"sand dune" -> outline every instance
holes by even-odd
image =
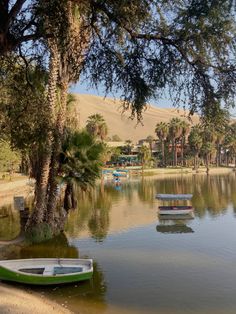
[[[129,139],[135,142],[140,139],[143,139],[150,135],[155,136],[155,127],[158,122],[168,122],[171,118],[176,117],[187,120],[188,112],[181,109],[172,108],[160,108],[150,105],[147,106],[147,110],[143,114],[143,125],[139,124],[137,126],[137,121],[129,119],[130,112],[122,113],[122,106],[120,101],[109,98],[105,99],[102,97],[84,94],[75,94],[76,98],[78,114],[81,127],[85,126],[88,116],[97,113],[101,114],[104,118],[108,126],[108,137],[117,134],[123,141]],[[198,120],[198,117],[193,115],[192,119],[195,124]]]

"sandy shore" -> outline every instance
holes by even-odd
[[[12,286],[0,283],[0,313],[3,314],[46,314],[44,313],[53,314],[68,314],[72,312],[55,303],[50,301],[42,296],[36,294],[32,295],[30,291],[21,290]]]

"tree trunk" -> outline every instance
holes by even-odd
[[[181,144],[181,165],[183,168],[184,164],[184,147],[185,141],[184,137],[182,137]]]
[[[207,153],[206,158],[205,162],[206,160],[206,171],[208,175],[209,173],[209,156]]]
[[[68,85],[68,81],[67,77],[64,77],[61,86],[60,102],[60,106],[54,132],[54,138],[52,156],[51,160],[49,177],[48,184],[48,198],[47,211],[46,220],[52,227],[54,223],[54,215],[56,208],[57,204],[58,192],[58,185],[57,178],[59,167],[59,154],[61,150],[62,139],[63,137],[64,127],[66,116],[67,97]]]
[[[175,139],[174,146],[174,166],[176,167],[178,164],[177,159],[178,161],[177,154],[177,143]]]
[[[42,223],[45,217],[45,213],[47,204],[47,198],[49,170],[51,158],[52,135],[52,131],[50,129],[47,137],[47,141],[45,144],[45,148],[42,154],[40,154],[41,157],[39,162],[40,168],[37,172],[35,190],[35,207],[33,213],[30,218],[27,224],[27,229],[35,225]],[[48,113],[48,125],[53,125],[55,117],[56,90],[58,74],[58,53],[56,44],[53,42],[49,42],[50,52],[49,78],[48,87],[47,105]]]
[[[219,144],[217,146],[217,153],[216,162],[216,166],[219,167],[221,163],[220,160],[221,148]]]
[[[162,165],[163,163],[166,167],[165,153],[165,144],[163,139],[161,140],[162,154]]]
[[[72,182],[68,182],[65,190],[64,201],[64,208],[67,213],[68,213],[70,209],[76,209],[77,205],[77,201],[75,197],[75,193],[73,184]]]
[[[173,138],[172,143],[172,166],[175,166],[175,141]]]

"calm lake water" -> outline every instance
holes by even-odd
[[[49,257],[70,257],[93,258],[95,269],[93,279],[87,282],[57,287],[37,287],[33,289],[67,307],[76,313],[89,314],[111,313],[130,314],[152,313],[165,314],[175,313],[236,314],[236,175],[233,173],[228,175],[189,175],[123,180],[121,186],[116,186],[111,182],[106,182],[103,187],[99,186],[91,195],[86,194],[79,198],[78,210],[71,212],[66,229],[66,236],[59,237],[56,242],[15,248],[4,258]],[[195,209],[194,218],[185,220],[159,220],[157,212],[158,205],[163,203],[155,199],[156,193],[194,193],[192,203]],[[0,239],[15,234],[19,221],[16,214],[12,214],[11,218],[2,218],[0,226]]]

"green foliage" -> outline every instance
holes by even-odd
[[[167,138],[169,131],[169,124],[164,122],[161,122],[156,124],[155,132],[158,137],[161,141],[163,141]]]
[[[195,154],[199,153],[199,152],[201,148],[203,143],[202,136],[202,131],[199,125],[192,128],[188,139],[189,140],[189,144],[191,149],[194,153]]]
[[[232,0],[224,1],[205,0],[195,1],[178,1],[170,0],[138,1],[133,0],[128,2],[120,1],[108,1],[102,2],[92,1],[91,12],[96,12],[96,28],[103,31],[94,32],[99,38],[94,37],[94,41],[87,55],[85,71],[88,79],[91,78],[95,86],[103,82],[108,92],[117,87],[121,91],[125,109],[130,109],[133,117],[136,113],[141,120],[141,112],[147,101],[152,97],[159,98],[164,90],[168,90],[175,104],[179,103],[188,104],[192,113],[198,111],[209,118],[218,114],[222,104],[229,106],[234,105],[235,83],[235,18]]]
[[[108,132],[108,128],[106,123],[102,115],[98,114],[94,114],[94,115],[89,116],[86,124],[86,128],[88,132],[89,133],[96,138],[103,140],[106,138]]]
[[[4,93],[0,95],[0,114],[3,118],[0,122],[1,131],[10,141],[12,146],[18,150],[25,151],[32,149],[32,146],[39,145],[43,145],[46,137],[47,131],[50,126],[48,119],[48,112],[45,106],[45,92],[47,75],[43,69],[37,66],[28,68],[27,73],[23,64],[13,63],[17,61],[13,59],[10,67],[4,60],[0,60],[0,65],[4,66],[0,74],[1,86],[4,91]]]
[[[0,141],[0,172],[13,171],[15,171],[19,169],[19,167],[21,159],[20,154],[15,151],[12,151],[12,150],[8,142],[2,141]]]
[[[151,161],[151,156],[152,158],[150,148],[148,146],[142,145],[140,148],[138,153],[138,157],[140,161],[143,166],[148,165]]]
[[[96,179],[99,177],[102,165],[101,159],[104,151],[104,147],[103,143],[95,141],[95,138],[85,131],[77,132],[69,135],[62,146],[62,151],[60,155],[61,175],[64,181],[68,182],[72,181],[74,182],[83,189],[86,189],[89,185],[93,186]]]
[[[30,243],[40,243],[48,240],[51,239],[53,234],[52,229],[50,225],[46,223],[40,223],[30,228],[30,229],[28,228],[25,234],[26,240]]]
[[[82,46],[87,41],[86,53],[82,52],[78,60],[72,53],[69,66],[73,71],[71,76],[74,80],[79,78],[81,70],[89,83],[97,86],[103,83],[106,92],[120,91],[125,110],[130,109],[132,115],[141,119],[142,110],[151,97],[160,98],[167,89],[175,104],[182,102],[190,107],[191,113],[198,111],[210,118],[217,115],[223,105],[227,107],[234,106],[235,86],[235,46],[235,11],[234,0],[207,0],[189,1],[167,0],[136,0],[100,1],[96,0],[80,1],[55,0],[45,1],[18,1],[16,7],[8,0],[0,5],[0,18],[1,22],[0,37],[0,55],[5,55],[9,52],[16,51],[20,46],[22,55],[30,50],[37,56],[43,56],[44,50],[49,48],[45,43],[48,38],[54,38],[63,53],[67,51],[70,45],[75,49]],[[77,34],[77,45],[73,46],[70,25],[69,5],[73,5],[72,12],[80,30]],[[29,44],[30,40],[34,40],[34,44]]]

